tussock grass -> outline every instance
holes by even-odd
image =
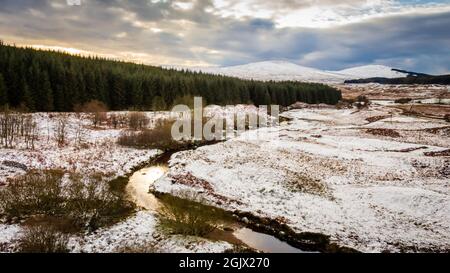
[[[291,173],[286,181],[286,185],[289,190],[293,192],[299,192],[311,194],[320,196],[332,199],[328,186],[324,182],[319,179],[316,179],[302,174],[296,173]]]
[[[163,205],[159,213],[159,222],[161,227],[173,234],[177,234],[199,236],[203,236],[213,231],[219,225],[223,223],[232,221],[230,214],[225,211],[207,204],[205,200],[197,194],[188,192],[177,193],[179,197],[172,195],[162,195],[159,197]]]

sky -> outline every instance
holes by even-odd
[[[61,50],[76,54],[95,55],[154,65],[211,66],[228,66],[268,60],[282,60],[326,70],[338,70],[361,65],[378,64],[432,74],[450,74],[450,0],[431,1],[417,0],[286,0],[271,1],[249,0],[82,0],[0,0],[0,39],[7,43],[46,49]]]

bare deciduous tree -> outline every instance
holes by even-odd
[[[149,123],[149,119],[146,115],[145,113],[139,112],[130,112],[128,115],[128,124],[129,128],[135,131],[145,129]]]
[[[75,138],[76,144],[80,146],[81,145],[84,143],[86,137],[87,131],[85,127],[84,126],[83,121],[80,117],[79,119],[78,117],[75,129]]]
[[[55,138],[59,147],[62,147],[67,144],[67,136],[68,122],[68,118],[67,114],[60,114],[57,118],[54,130],[55,136]]]
[[[80,106],[75,107],[75,111],[77,112],[81,112],[90,113],[91,119],[94,126],[95,127],[96,127],[107,121],[107,113],[106,113],[108,109],[106,105],[102,102],[96,100],[92,100]]]
[[[23,125],[23,135],[27,150],[28,149],[34,149],[35,147],[35,142],[38,138],[38,127],[32,116],[33,115],[27,115],[24,120]]]

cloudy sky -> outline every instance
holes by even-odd
[[[160,65],[213,66],[226,66],[266,60],[286,60],[299,64],[323,69],[336,70],[364,64],[381,64],[428,73],[450,73],[450,0],[425,1],[421,0],[286,0],[271,1],[253,0],[99,0],[81,0],[81,5],[67,5],[77,0],[0,0],[0,38],[8,43],[64,50],[73,53],[92,54],[144,63]]]

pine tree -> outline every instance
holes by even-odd
[[[4,79],[2,74],[0,74],[0,107],[2,107],[8,104],[8,94],[7,89],[5,84]]]
[[[152,105],[152,110],[156,111],[160,111],[167,110],[167,106],[164,100],[161,96],[157,96],[153,98]]]
[[[23,90],[22,104],[23,104],[28,110],[33,111],[35,110],[35,106],[32,94],[31,93],[30,89],[26,83],[24,83]]]
[[[44,72],[42,78],[42,88],[41,93],[42,95],[40,99],[41,110],[49,112],[54,110],[53,101],[53,93],[50,82],[49,77],[47,72]]]

